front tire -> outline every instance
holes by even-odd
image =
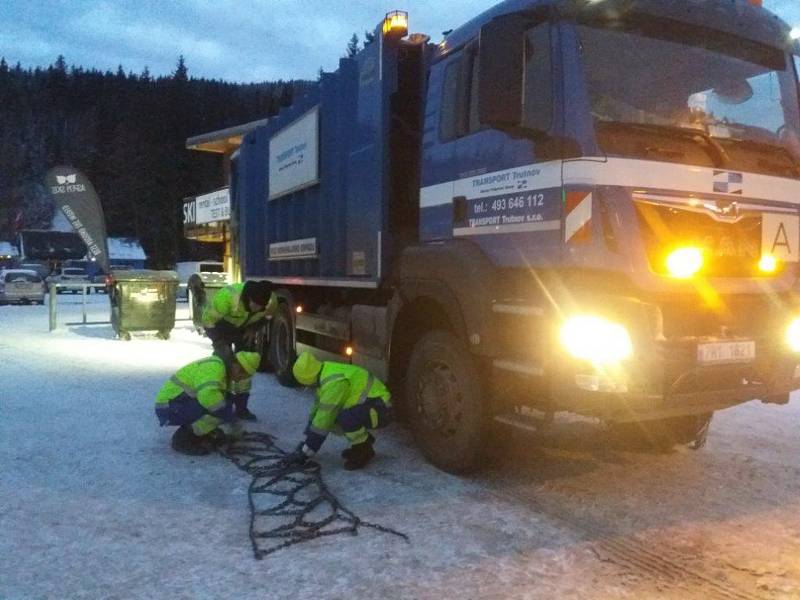
[[[417,443],[425,457],[434,465],[446,472],[460,474],[475,470],[479,466],[487,430],[487,418],[483,390],[483,382],[476,364],[466,345],[458,337],[447,331],[440,330],[427,333],[415,345],[410,358],[405,393],[410,423]]]
[[[291,314],[287,304],[281,303],[277,312],[271,321],[269,345],[269,362],[274,370],[276,377],[280,384],[286,387],[293,387],[297,385],[293,375],[292,370],[296,356],[294,341],[294,328]]]

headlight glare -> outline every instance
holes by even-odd
[[[800,352],[800,318],[795,318],[790,323],[786,331],[786,341],[792,351],[796,352]]]
[[[624,326],[596,316],[581,315],[569,318],[562,326],[560,332],[561,344],[573,358],[590,361],[596,364],[608,364],[615,363],[628,358],[632,355],[633,349],[629,334]]]
[[[702,249],[695,247],[683,247],[673,251],[667,256],[666,261],[667,270],[672,277],[683,279],[689,278],[699,272],[703,265],[704,260]]]
[[[775,273],[778,267],[778,262],[776,258],[772,255],[768,254],[764,254],[760,259],[758,264],[760,272],[769,273]]]

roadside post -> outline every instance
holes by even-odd
[[[49,293],[48,303],[49,307],[49,331],[53,331],[56,327],[56,305],[57,285],[54,283],[50,283],[48,287]]]

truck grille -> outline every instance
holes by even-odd
[[[777,297],[767,298],[752,296],[730,296],[722,298],[722,306],[716,311],[700,309],[697,302],[665,302],[660,304],[664,339],[657,342],[657,362],[663,370],[662,391],[666,396],[697,393],[730,391],[740,393],[754,390],[759,386],[769,388],[781,380],[790,379],[795,360],[783,350],[783,340],[786,326],[795,313],[790,302]],[[710,342],[741,341],[750,340],[755,341],[755,359],[750,362],[730,364],[703,365],[698,362],[698,344]]]
[[[715,309],[704,307],[700,298],[693,297],[659,303],[664,337],[668,340],[675,340],[692,337],[759,337],[772,334],[782,329],[795,314],[788,302],[781,310],[779,300],[749,295],[747,296],[728,296],[720,298],[720,305]]]
[[[700,208],[687,204],[664,204],[637,200],[635,206],[651,269],[658,273],[665,273],[665,259],[667,251],[682,246],[695,246],[703,249],[705,258],[703,273],[710,277],[764,277],[758,268],[761,251],[761,212],[740,212],[729,221],[721,220]],[[704,203],[716,207],[716,202]]]

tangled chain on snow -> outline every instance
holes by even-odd
[[[408,540],[407,535],[390,528],[364,521],[340,503],[327,487],[322,477],[320,464],[310,460],[301,466],[287,466],[282,462],[288,453],[275,444],[272,436],[262,432],[242,432],[241,437],[220,451],[239,468],[252,476],[248,494],[251,517],[249,532],[255,558],[259,560],[272,553],[289,546],[324,536],[346,533],[357,535],[360,527],[367,527]]]

